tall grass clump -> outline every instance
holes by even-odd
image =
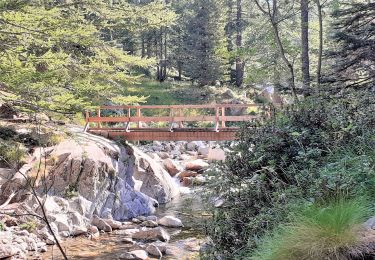
[[[312,206],[296,217],[294,221],[280,228],[270,235],[265,237],[260,246],[250,258],[253,260],[307,260],[326,259],[335,260],[348,259],[352,251],[359,244],[359,233],[361,230],[361,225],[368,211],[364,202],[360,200],[345,200],[341,199],[324,206]]]

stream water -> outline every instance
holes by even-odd
[[[203,223],[206,216],[199,190],[185,190],[182,195],[171,202],[160,206],[157,210],[155,215],[159,217],[167,215],[173,215],[181,219],[184,225],[183,229],[165,229],[171,234],[171,239],[167,246],[167,255],[162,259],[175,260],[189,260],[196,259],[199,254],[200,245],[204,240],[204,234]],[[70,259],[79,259],[102,260],[108,259],[112,260],[119,259],[122,253],[129,251],[126,249],[130,246],[120,241],[124,237],[114,232],[109,234],[101,234],[99,240],[91,240],[85,237],[70,238],[63,241],[62,245]],[[48,252],[43,255],[43,259],[63,259],[56,246],[49,248]]]

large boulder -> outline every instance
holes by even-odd
[[[137,180],[143,182],[140,186],[139,191],[155,199],[160,203],[166,203],[170,201],[179,194],[179,190],[177,185],[169,174],[161,165],[139,149],[135,147],[132,147],[135,160],[135,165],[134,178]]]
[[[135,190],[132,176],[134,168],[134,160],[129,149],[119,145],[114,142],[101,137],[88,134],[79,134],[73,139],[67,140],[59,144],[50,155],[51,158],[56,158],[54,163],[49,172],[47,184],[51,187],[50,193],[62,197],[74,197],[69,200],[77,200],[69,203],[80,213],[89,218],[94,214],[104,218],[112,218],[116,220],[125,220],[140,215],[151,214],[154,210],[154,206],[157,204],[155,200],[144,194]],[[78,194],[81,198],[77,199]]]
[[[37,153],[41,149],[37,149],[32,158],[12,178],[1,185],[0,204],[4,203],[12,194],[16,194],[12,200],[13,203],[26,201],[28,206],[40,214],[39,204],[34,197],[29,195],[25,187],[25,180],[22,176],[36,174],[34,165],[40,162],[41,155],[47,159],[46,172],[46,181],[41,182],[37,190],[41,194],[45,194],[45,187],[49,188],[47,200],[44,205],[48,215],[56,216],[56,214],[76,212],[89,220],[95,214],[102,218],[118,220],[124,220],[141,215],[153,214],[158,202],[150,197],[134,189],[133,175],[135,158],[131,155],[132,150],[102,137],[80,132],[73,135],[73,137],[62,142],[45,154]],[[74,225],[69,223],[70,228]]]

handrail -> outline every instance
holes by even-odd
[[[226,115],[226,110],[232,108],[264,107],[263,105],[253,104],[209,104],[205,105],[138,105],[130,106],[132,105],[118,106],[102,106],[97,109],[96,116],[91,116],[90,112],[86,111],[86,122],[85,131],[87,131],[91,123],[95,123],[97,125],[96,129],[102,129],[102,123],[126,123],[125,128],[125,132],[130,132],[130,123],[136,123],[139,130],[141,127],[141,122],[168,122],[170,125],[169,131],[173,132],[173,127],[174,123],[179,123],[179,128],[183,128],[183,122],[191,122],[195,121],[208,122],[214,122],[215,125],[214,130],[219,132],[219,126],[221,121],[221,128],[226,129],[226,122],[235,122],[252,120],[259,118],[259,116],[249,115]],[[182,115],[182,109],[214,109],[214,115],[204,115],[186,116]],[[169,116],[142,116],[142,109],[169,109]],[[102,110],[114,110],[112,111],[121,110],[127,110],[127,115],[113,116],[102,116]],[[131,110],[136,110],[136,115],[132,116]]]

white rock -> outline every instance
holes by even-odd
[[[207,159],[210,161],[225,161],[226,157],[224,150],[223,150],[219,148],[214,148],[216,149],[210,149],[208,154]]]
[[[211,148],[209,147],[205,147],[201,146],[203,147],[199,147],[198,152],[198,154],[203,156],[206,157],[207,157]]]
[[[7,258],[14,256],[14,255],[18,253],[17,252],[16,248],[10,245],[0,245],[0,259]]]
[[[163,228],[159,227],[158,227],[156,228],[155,228],[147,230],[140,230],[136,233],[133,234],[132,237],[134,239],[150,241],[158,241],[156,240],[165,241],[169,241],[170,237],[170,236]]]
[[[198,159],[193,161],[187,162],[186,161],[185,166],[186,170],[195,171],[197,172],[200,171],[207,169],[209,166],[209,164],[201,159]]]
[[[139,149],[133,146],[133,153],[136,158],[136,166],[135,171],[133,177],[137,180],[142,181],[142,185],[139,191],[143,193],[156,200],[160,203],[166,203],[170,201],[179,195],[179,190],[177,185],[169,174],[161,165]]]
[[[161,259],[163,255],[159,248],[155,245],[151,244],[146,247],[147,254],[148,253],[153,256],[158,257],[156,258]]]
[[[87,232],[87,228],[80,226],[73,226],[72,228],[71,235],[76,236],[83,235],[81,234],[86,234]]]
[[[148,255],[146,251],[142,250],[136,250],[128,252],[133,255],[135,257],[134,259],[140,260],[144,260],[148,259]]]
[[[116,221],[112,219],[104,219],[105,222],[110,226],[111,226],[112,229],[119,229],[122,225],[122,223],[118,221]]]
[[[95,226],[100,230],[102,230],[106,232],[112,232],[112,229],[110,225],[108,224],[102,219],[95,215],[94,214],[91,224]]]
[[[158,223],[159,224],[168,227],[175,227],[173,228],[183,227],[182,221],[179,219],[175,217],[171,216],[165,216],[159,220]]]
[[[165,159],[170,158],[170,155],[166,152],[159,152],[158,155],[161,159]]]

